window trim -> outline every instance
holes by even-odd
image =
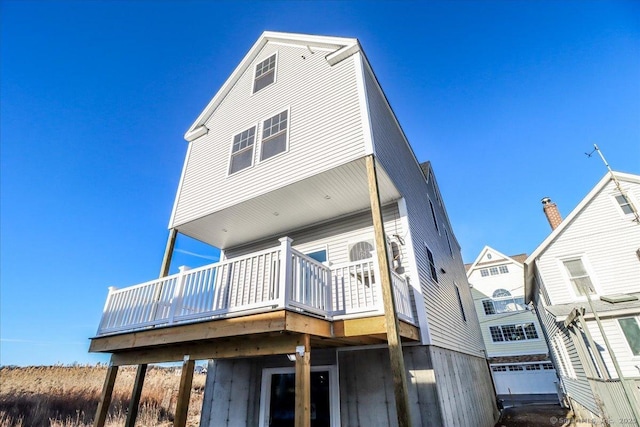
[[[304,249],[296,249],[303,253],[307,256],[310,254],[324,251],[326,256],[326,261],[322,262],[322,264],[329,266],[331,265],[330,258],[330,256],[328,244],[323,245],[309,246],[311,247]]]
[[[253,67],[252,77],[251,92],[251,96],[261,92],[268,87],[277,83],[278,68],[279,58],[279,51],[275,51],[275,52],[267,56],[261,60],[257,61]],[[258,65],[267,60],[273,56],[275,56],[274,75],[274,80],[270,83],[262,88],[256,91],[255,89],[256,79],[256,69]]]
[[[257,163],[263,163],[279,157],[289,152],[290,133],[291,127],[291,109],[289,105],[284,108],[278,110],[272,114],[265,115],[260,119],[258,132],[260,137],[259,144],[259,148],[257,151]],[[265,121],[274,117],[275,116],[287,111],[287,126],[286,131],[285,150],[270,157],[262,160],[263,147],[264,139],[263,140],[264,123]]]
[[[227,176],[237,175],[243,171],[253,168],[256,162],[255,161],[256,148],[258,135],[259,130],[258,123],[254,123],[250,125],[237,132],[233,132],[230,139],[231,140],[228,157]],[[251,164],[246,167],[234,172],[231,171],[232,161],[234,154],[237,154],[233,152],[234,144],[234,140],[236,136],[241,134],[246,131],[250,130],[251,128],[255,128],[251,160]]]

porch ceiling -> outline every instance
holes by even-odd
[[[281,236],[293,230],[302,228],[334,218],[370,208],[366,167],[363,158],[314,176],[216,212],[177,227],[179,232],[219,248],[223,249],[272,236]],[[377,168],[381,202],[385,204],[400,198],[400,194],[383,168],[378,163]]]

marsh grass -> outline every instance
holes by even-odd
[[[106,374],[106,366],[75,366],[0,367],[0,427],[83,427],[92,425]],[[180,368],[169,368],[150,366],[147,372],[142,392],[136,426],[170,426],[173,420],[180,379]],[[136,372],[135,367],[125,367],[119,369],[113,393],[106,426],[111,427],[124,425]],[[187,426],[198,426],[203,398],[205,375],[194,374]]]

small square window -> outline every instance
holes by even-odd
[[[500,267],[499,265],[499,270],[500,274],[504,274],[508,273],[508,269],[507,265],[501,265]]]
[[[481,276],[482,277],[487,277],[489,276],[489,272],[488,269],[484,268],[486,269],[482,269],[480,270]]]
[[[498,275],[499,273],[499,271],[497,267],[491,267],[490,269],[489,267],[490,274],[493,275]]]
[[[276,58],[276,54],[275,54],[266,59],[256,65],[254,78],[253,93],[255,93],[269,85],[275,82],[275,78]]]
[[[482,302],[485,314],[485,315],[489,315],[496,314],[496,312],[493,301],[489,300],[483,300]]]
[[[633,214],[634,213],[633,208],[630,201],[626,195],[620,194],[621,195],[616,195],[615,198],[619,205],[625,215]]]
[[[500,327],[496,326],[492,326],[490,327],[490,331],[491,337],[493,342],[500,342],[504,341],[504,338]]]

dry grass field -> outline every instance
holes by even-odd
[[[43,366],[22,368],[10,367],[0,367],[0,427],[38,427],[42,426],[69,427],[83,427],[92,425],[106,373],[106,366]],[[165,368],[149,366],[144,384],[136,426],[154,427],[172,425],[180,379],[180,368]],[[134,367],[119,368],[106,427],[124,426],[125,420],[136,372]],[[199,424],[206,375],[194,374],[193,385],[189,410],[188,426],[195,427]]]

